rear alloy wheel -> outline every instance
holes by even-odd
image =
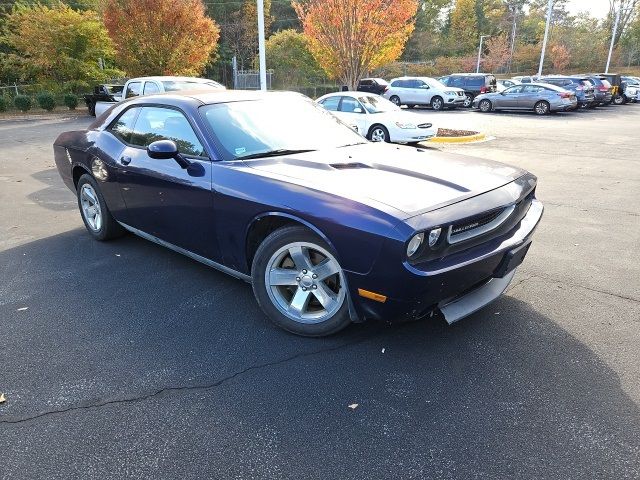
[[[625,101],[624,97],[620,95],[616,95],[613,99],[613,103],[616,105],[621,105],[625,103]]]
[[[295,226],[279,229],[268,236],[260,246],[256,253],[252,268],[253,290],[259,304],[263,310],[275,324],[288,331],[302,336],[322,336],[334,333],[346,327],[350,322],[348,310],[347,291],[343,270],[328,246],[324,241],[306,228]]]
[[[465,93],[465,98],[463,106],[466,108],[470,108],[472,106],[473,102],[473,95],[467,93],[466,95]]]
[[[484,99],[482,100],[481,100],[478,106],[481,112],[486,113],[490,112],[492,110],[492,106],[491,101],[487,100],[488,99]]]
[[[395,95],[392,96],[388,99],[397,106],[401,106],[402,105],[401,101],[399,97]]]
[[[112,216],[103,198],[96,181],[90,174],[83,174],[80,178],[76,187],[78,203],[82,218],[86,228],[93,237],[98,240],[108,240],[122,235],[125,231]]]
[[[374,125],[370,130],[367,137],[370,140],[374,142],[390,142],[389,132],[384,126],[380,125]]]
[[[443,99],[439,96],[434,96],[436,97],[433,97],[430,103],[432,109],[436,111],[440,111],[443,109],[444,105]]]
[[[544,101],[538,101],[534,106],[534,110],[537,115],[545,115],[549,113],[550,111],[550,106],[548,102]]]

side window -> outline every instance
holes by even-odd
[[[204,149],[187,120],[181,112],[172,109],[159,107],[143,107],[136,121],[130,144],[145,148],[154,141],[166,139],[176,142],[179,152],[186,155],[195,156],[205,156]]]
[[[532,85],[528,85],[523,88],[523,93],[536,93],[546,90],[543,88],[538,86]]]
[[[485,77],[468,77],[466,82],[466,86],[469,87],[473,88],[478,89],[485,85]]]
[[[340,112],[353,113],[364,113],[364,110],[359,102],[354,98],[344,96],[340,108]],[[359,111],[355,110],[359,108]]]
[[[158,86],[155,82],[148,81],[144,83],[143,95],[148,95],[157,93],[161,92]]]
[[[361,80],[360,84],[363,86],[371,86],[373,83],[373,81],[371,80]]]
[[[517,86],[512,87],[505,91],[505,93],[510,94],[514,94],[521,93],[524,86],[519,85]]]
[[[125,143],[131,143],[131,139],[133,131],[133,126],[136,116],[140,109],[138,108],[130,108],[120,115],[120,117],[110,126],[108,130]]]
[[[125,98],[135,97],[140,95],[141,83],[139,82],[132,82],[127,85],[127,88],[125,94]]]
[[[464,77],[452,77],[450,82],[447,86],[461,88],[464,86]]]
[[[329,97],[322,101],[321,105],[327,110],[330,111],[337,111],[340,100],[343,97],[336,96],[332,96],[334,97]]]

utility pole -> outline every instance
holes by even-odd
[[[511,40],[510,53],[508,63],[508,71],[511,72],[512,64],[513,57],[515,48],[516,26],[517,22],[518,8],[516,5],[512,5],[513,15],[513,20],[511,36]]]
[[[480,42],[478,52],[477,62],[476,69],[476,73],[479,73],[480,63],[481,59],[482,47],[484,38],[488,38],[491,36],[489,35],[481,35],[480,38]]]
[[[617,29],[621,14],[622,9],[622,5],[618,10],[616,16],[611,41],[606,64],[605,73],[608,73],[609,71],[610,62],[614,45],[615,39],[617,33]]]
[[[551,22],[552,12],[553,0],[548,0],[547,15],[545,30],[542,48],[540,62],[538,72],[538,76],[539,78],[542,74],[544,59],[550,24]]]
[[[264,18],[264,0],[257,0],[258,33],[259,60],[260,82],[260,90],[267,91],[266,72],[265,43]]]

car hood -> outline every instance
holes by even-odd
[[[243,167],[272,178],[321,191],[380,209],[399,218],[404,219],[443,207],[503,186],[526,173],[522,169],[483,159],[403,146],[397,146],[381,143],[367,143],[357,145],[284,156],[243,161]]]

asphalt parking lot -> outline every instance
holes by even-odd
[[[450,327],[438,320],[395,325],[364,323],[326,339],[299,339],[271,325],[260,311],[248,285],[132,235],[110,243],[95,242],[86,234],[73,195],[60,182],[52,160],[51,142],[62,131],[86,127],[90,117],[0,121],[0,389],[8,400],[0,406],[0,479],[45,478],[316,478],[320,479],[533,478],[640,478],[640,104],[540,117],[530,114],[419,111],[442,127],[481,130],[497,138],[484,143],[433,147],[524,166],[539,177],[538,195],[547,208],[529,254],[505,296],[483,310]]]

